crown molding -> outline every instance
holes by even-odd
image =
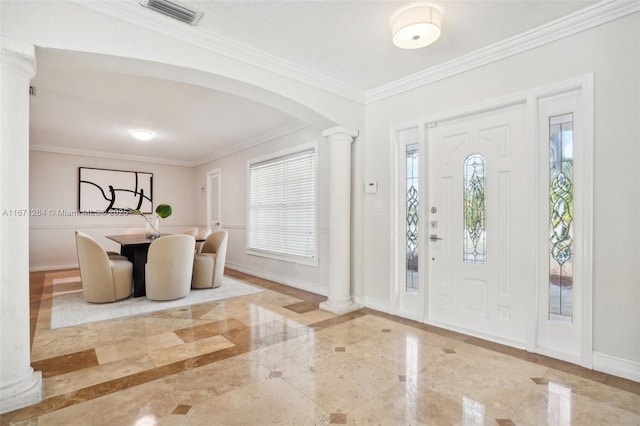
[[[4,54],[7,53],[12,54],[32,63],[35,63],[35,46],[31,44],[9,38],[0,35],[0,52]]]
[[[78,149],[62,147],[47,145],[31,144],[29,148],[32,151],[48,152],[62,154],[83,156],[107,159],[111,159],[133,161],[169,165],[191,167],[195,166],[192,162],[171,160],[162,158],[142,156],[115,153],[100,151]]]
[[[567,37],[640,11],[640,1],[623,1],[607,0],[581,10],[569,15],[513,37],[455,59],[367,91],[365,101],[367,105],[395,95],[460,74],[479,67],[498,61]]]
[[[200,161],[194,164],[195,167],[227,156],[270,141],[279,138],[306,128],[312,125],[301,120],[297,120],[280,128],[274,129],[257,136],[248,138],[235,144],[230,147]]]
[[[300,120],[296,120],[282,127],[271,130],[257,136],[251,137],[234,144],[230,147],[202,160],[192,161],[181,161],[162,158],[113,153],[109,152],[61,147],[49,145],[31,144],[29,150],[35,151],[100,158],[133,161],[177,166],[191,167],[195,167],[235,153],[270,141],[306,128],[311,126],[310,124]]]
[[[366,92],[345,83],[278,57],[228,39],[206,30],[176,21],[159,13],[155,13],[139,6],[137,2],[124,2],[120,1],[106,2],[101,2],[81,0],[69,0],[73,3],[100,13],[185,42],[216,54],[222,55],[230,58],[303,83],[359,103],[364,103]]]

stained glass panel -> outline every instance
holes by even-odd
[[[468,156],[464,163],[464,198],[463,202],[464,222],[463,261],[467,263],[475,263],[484,264],[486,261],[486,208],[485,204],[486,184],[486,161],[481,155],[475,154]]]
[[[549,319],[565,322],[572,322],[573,254],[574,250],[573,231],[573,114],[569,113],[549,118],[549,155],[550,159],[549,176],[549,260],[550,264],[549,277]]]
[[[406,146],[406,249],[406,290],[412,292],[418,291],[418,203],[419,199],[418,184],[419,171],[418,152],[418,144],[412,144]]]

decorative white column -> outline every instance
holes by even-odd
[[[34,372],[30,365],[29,256],[29,83],[35,72],[35,46],[0,37],[0,252],[0,414],[41,401],[42,394],[42,381],[41,372]]]
[[[323,136],[327,137],[330,153],[330,183],[329,187],[330,233],[329,259],[330,263],[328,300],[320,304],[320,309],[339,315],[360,309],[359,305],[353,302],[351,295],[350,264],[351,240],[350,236],[351,208],[351,142],[360,133],[356,130],[341,126],[337,126],[324,131]]]

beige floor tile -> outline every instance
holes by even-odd
[[[101,365],[90,367],[84,369],[50,377],[43,380],[43,390],[44,398],[49,398],[53,396],[85,388],[96,384],[123,377],[142,371],[149,370],[155,367],[147,355],[143,354],[125,359],[116,361]]]
[[[192,424],[186,415],[181,415],[171,414],[157,419],[153,426],[191,426]]]
[[[198,404],[192,407],[187,416],[193,425],[209,426],[213,424],[230,425],[272,425],[277,424],[288,425],[329,424],[329,412],[314,403],[284,381],[279,379],[263,379],[254,381],[233,391]]]
[[[290,362],[289,367],[283,368],[283,379],[319,405],[331,412],[345,412],[358,407],[388,387],[397,384],[399,380],[395,370],[383,365],[363,363],[359,364],[344,361],[350,357],[344,352],[334,352],[329,355],[319,357],[314,360],[302,363]]]
[[[130,425],[154,425],[156,420],[172,413],[178,404],[172,397],[170,391],[164,384],[157,382],[152,382],[122,391],[104,396],[58,410],[40,417],[38,426],[84,426],[88,425],[97,426]]]
[[[480,362],[495,366],[502,369],[508,370],[518,375],[529,377],[543,377],[549,369],[547,367],[499,353],[486,349],[465,343],[462,343],[454,349],[457,354],[463,357],[468,357]]]
[[[34,361],[51,358],[58,356],[95,348],[97,341],[96,332],[86,327],[71,327],[67,328],[54,330],[45,330],[36,334],[34,338],[32,347],[31,360]]]
[[[165,378],[163,382],[170,388],[175,399],[181,404],[193,405],[221,395],[248,384],[255,380],[260,380],[269,376],[270,370],[262,366],[248,357],[241,355],[191,370]]]
[[[313,310],[315,311],[310,311],[300,315],[297,319],[297,321],[303,324],[308,325],[316,323],[325,320],[335,317],[335,314],[326,311],[320,310]]]
[[[100,364],[104,364],[118,360],[142,354],[153,352],[163,348],[167,348],[185,343],[173,332],[167,333],[141,336],[110,345],[97,347],[95,348],[98,360]]]
[[[435,426],[458,425],[472,426],[495,425],[496,421],[485,414],[482,406],[474,401],[467,400],[455,400],[432,391],[420,390],[414,386],[403,383],[399,383],[381,393],[357,409],[347,413],[347,423],[353,425],[379,425],[386,426],[409,425],[430,425]]]
[[[550,383],[546,385],[538,385],[513,416],[513,422],[520,426],[548,424],[549,425],[586,425],[593,426],[597,425],[636,426],[640,424],[640,416],[632,412],[574,393],[570,388],[554,383]]]
[[[553,383],[555,383],[567,388],[571,389],[572,393],[576,394],[632,412],[640,416],[640,395],[611,387],[591,380],[566,373],[553,369],[548,369],[547,373],[544,377]]]
[[[536,385],[527,375],[520,375],[483,361],[452,353],[445,357],[440,358],[426,368],[420,371],[420,382],[428,389],[439,393],[455,400],[461,400],[465,397],[482,404],[486,415],[495,418],[507,419],[511,417],[522,403],[534,389]]]
[[[223,349],[234,346],[230,341],[221,336],[213,336],[213,337],[201,339],[171,347],[164,348],[160,350],[149,352],[148,355],[156,367],[191,358],[201,355],[214,352]]]

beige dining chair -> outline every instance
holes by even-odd
[[[205,242],[201,240],[206,240],[209,235],[211,234],[212,230],[210,229],[205,229],[201,231],[195,236],[196,240],[196,246],[195,253],[201,253],[203,243]]]
[[[132,280],[133,264],[124,258],[110,258],[102,246],[90,236],[76,230],[76,246],[84,297],[87,302],[94,303],[103,303],[112,302],[129,297],[132,291]]]
[[[228,237],[228,232],[225,230],[219,230],[209,235],[203,244],[201,252],[194,255],[192,288],[214,288],[219,287],[222,283],[226,258],[226,254]]]
[[[189,235],[177,234],[158,238],[150,244],[145,269],[145,277],[146,297],[151,300],[171,300],[184,297],[190,293],[195,245],[195,238]]]
[[[185,229],[182,233],[186,235],[190,235],[191,236],[196,237],[199,231],[200,230],[196,227],[192,227]]]
[[[147,228],[145,227],[133,227],[135,228],[130,228],[126,230],[125,230],[124,234],[127,235],[146,235],[147,233]]]

